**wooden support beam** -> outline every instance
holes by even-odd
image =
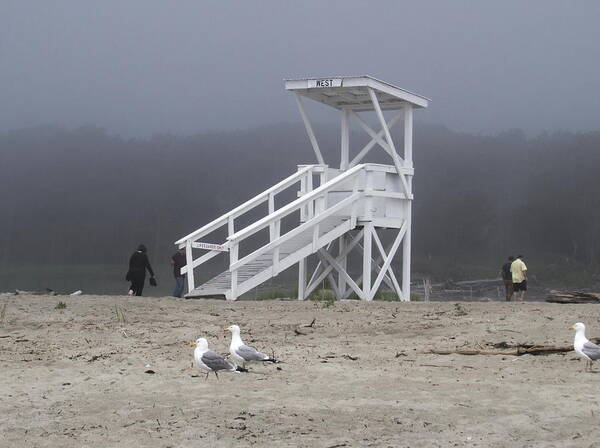
[[[391,156],[393,157],[391,149],[384,139],[382,138],[383,130],[381,131],[381,135],[375,132],[365,121],[359,114],[354,111],[351,111],[352,116],[358,121],[360,125],[363,129],[371,138],[373,140],[381,147]]]
[[[346,281],[354,290],[361,299],[366,300],[362,290],[358,286],[345,270],[343,270],[337,261],[327,252],[322,249],[319,249],[319,253],[321,253],[333,267],[337,271],[343,275]]]
[[[308,260],[306,256],[299,261],[298,266],[299,267],[298,274],[298,300],[305,300],[306,298],[307,274],[307,270]]]
[[[370,97],[381,126],[384,131],[387,143],[392,151],[392,157],[394,164],[401,179],[404,191],[407,197],[412,198],[406,178],[402,170],[402,163],[397,152],[384,116],[379,104],[375,91],[369,87],[368,90]]]
[[[402,298],[402,290],[398,282],[391,264],[388,269],[389,281],[386,281],[386,277],[384,277],[384,281],[395,291],[399,298]],[[384,249],[380,239],[376,232],[374,232],[374,239],[380,253],[381,257],[377,263],[378,268],[381,272],[381,268],[378,264],[386,255],[388,253],[389,253],[394,242],[389,246],[387,252]]]
[[[332,270],[333,266],[322,261],[320,261],[308,284],[306,295],[308,296],[316,287]],[[358,244],[364,233],[364,229],[361,229],[352,239],[346,246],[343,252],[337,257],[340,261],[342,256],[344,257],[348,255],[357,244]],[[320,266],[324,270],[317,276],[316,274]],[[325,251],[328,251],[331,245],[328,245],[325,249]]]
[[[361,149],[358,154],[354,157],[349,166],[352,167],[359,163],[364,157],[377,143],[377,139],[371,139],[371,141]],[[400,119],[403,116],[401,112],[399,112],[387,123],[388,129],[391,129]],[[384,134],[384,130],[382,129],[376,134],[380,140]]]
[[[384,258],[384,263],[378,276],[374,284],[373,283],[372,293],[370,293],[370,300],[373,300],[374,295],[382,281],[385,274],[390,268],[391,263],[396,252],[406,232],[406,220],[397,235],[388,253],[387,254],[383,253],[382,254]],[[384,250],[381,246],[379,250]]]
[[[371,291],[371,275],[372,267],[371,263],[372,257],[372,242],[373,224],[371,222],[365,224],[364,228],[363,249],[363,265],[362,284],[363,300],[372,300]]]
[[[296,93],[295,97],[298,108],[304,124],[311,144],[315,153],[317,160],[319,164],[325,164],[324,160],[317,141],[311,124],[305,111],[302,100],[300,95]]]
[[[405,301],[410,301],[410,286],[411,274],[410,270],[411,264],[411,241],[412,201],[405,201],[405,212],[406,232],[404,236],[403,243],[402,270],[402,287],[403,295],[402,299]]]
[[[340,169],[343,171],[348,170],[349,166],[349,110],[345,108],[342,110],[341,131],[341,150]]]
[[[186,243],[186,266],[190,267],[186,273],[188,285],[188,293],[195,289],[194,274],[193,267],[193,262],[192,241],[188,240]]]

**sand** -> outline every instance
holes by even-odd
[[[472,348],[500,342],[569,345],[574,333],[566,328],[579,320],[588,324],[588,336],[600,336],[599,306],[535,303],[445,303],[341,302],[329,307],[322,303],[289,301],[236,302],[84,295],[75,297],[1,295],[0,303],[7,303],[0,329],[0,447],[207,447],[252,446],[287,447],[409,447],[600,446],[600,374],[583,373],[584,364],[573,352],[543,356],[475,356],[422,354],[427,348]],[[212,348],[226,354],[230,338],[222,327],[239,323],[246,342],[281,359],[283,363],[251,366],[251,374],[221,374],[219,380],[190,367],[193,349],[188,343],[205,336]],[[126,322],[117,320],[116,305],[122,309]],[[60,300],[67,305],[63,310],[54,308]]]

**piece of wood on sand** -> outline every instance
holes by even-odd
[[[575,304],[600,303],[600,293],[596,293],[580,291],[568,291],[550,290],[547,296],[546,302],[554,303]]]
[[[533,355],[545,355],[557,353],[563,353],[573,351],[573,345],[563,346],[550,346],[522,344],[511,346],[501,343],[495,345],[510,348],[509,350],[485,350],[463,349],[434,349],[421,352],[424,354],[451,355],[449,354],[472,355],[493,355],[516,356],[520,356],[528,354]],[[596,344],[600,344],[600,338],[591,338],[590,341]]]

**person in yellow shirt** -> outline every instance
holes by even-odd
[[[515,301],[524,301],[527,288],[527,267],[523,260],[523,255],[518,255],[516,259],[512,263],[510,269],[512,276],[513,286]]]

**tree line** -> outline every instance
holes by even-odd
[[[36,128],[0,133],[0,264],[2,268],[39,265],[123,264],[138,243],[145,243],[154,259],[167,259],[173,250],[173,242],[295,171],[297,164],[313,163],[314,158],[301,124],[283,124],[275,126],[226,132],[211,132],[189,136],[157,136],[150,138],[122,138],[93,127],[68,130],[57,128]],[[499,264],[509,253],[523,252],[540,260],[579,264],[594,270],[599,261],[600,189],[600,132],[576,133],[548,133],[530,139],[517,130],[491,135],[471,135],[429,125],[416,128],[414,156],[413,256],[419,268],[427,270],[428,263],[439,259],[458,264],[497,259]],[[339,131],[333,125],[316,128],[326,159],[337,162],[339,155]]]

